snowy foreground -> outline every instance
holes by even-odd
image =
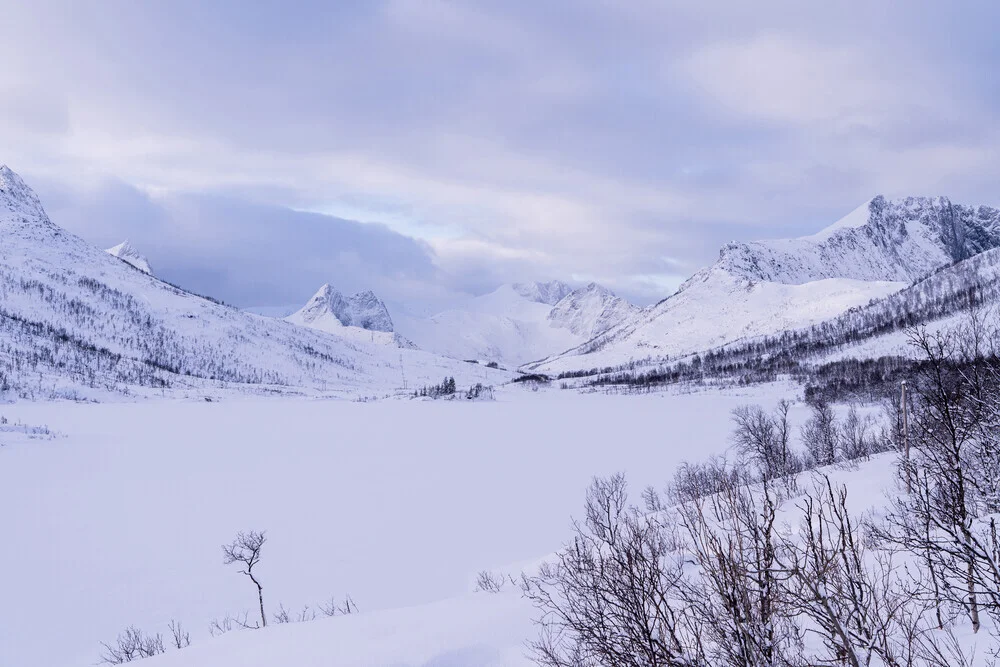
[[[727,394],[612,396],[555,390],[533,392],[517,388],[500,393],[494,402],[388,400],[370,403],[278,398],[204,402],[166,400],[116,404],[20,403],[0,407],[9,424],[0,433],[0,490],[5,548],[0,549],[0,666],[94,665],[102,647],[130,624],[167,635],[168,621],[178,619],[191,631],[191,647],[154,659],[149,665],[471,665],[526,664],[524,643],[533,637],[530,608],[516,596],[472,593],[476,574],[485,568],[519,572],[558,548],[569,535],[569,517],[579,514],[591,476],[626,471],[634,489],[666,483],[680,459],[697,460],[727,448],[730,409],[745,402],[773,403],[786,388]],[[293,613],[351,594],[362,614],[210,638],[210,620],[254,608],[255,594],[246,578],[222,564],[221,544],[249,529],[269,531],[260,573],[269,614],[281,603]],[[48,427],[52,435],[26,433],[18,424]]]

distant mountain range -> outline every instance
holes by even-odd
[[[718,262],[694,274],[673,295],[608,329],[580,346],[530,366],[535,370],[557,372],[623,364],[634,360],[684,355],[748,337],[766,335],[812,325],[900,290],[930,272],[1000,245],[1000,211],[991,207],[962,207],[945,198],[911,198],[889,201],[879,195],[818,234],[794,239],[730,243],[722,248]]]
[[[387,349],[385,345],[333,335],[276,319],[254,315],[162,282],[133,264],[141,254],[121,245],[115,257],[56,226],[48,217],[34,192],[9,167],[0,167],[0,367],[0,394],[31,398],[97,399],[112,395],[150,395],[165,392],[201,394],[228,391],[261,393],[312,392],[350,396],[391,392],[397,389],[438,383],[446,376],[454,376],[460,385],[506,382],[511,374],[412,349]],[[377,309],[367,309],[364,298],[355,301],[352,313],[363,324],[379,325]]]
[[[812,351],[888,337],[903,323],[931,322],[953,316],[960,304],[972,298],[987,304],[1000,300],[996,266],[1000,259],[1000,210],[954,204],[946,198],[873,199],[819,233],[795,239],[727,243],[716,262],[693,275],[675,293],[649,308],[638,308],[598,284],[575,287],[559,281],[509,284],[428,318],[394,313],[370,290],[349,296],[326,284],[300,309],[282,320],[247,313],[157,280],[143,254],[127,241],[103,252],[61,229],[49,219],[35,193],[8,167],[0,169],[0,391],[27,396],[93,397],[113,393],[216,389],[344,392],[382,391],[440,381],[445,375],[474,381],[502,381],[512,376],[484,367],[492,361],[504,368],[552,374],[659,364],[709,350],[757,349],[765,344],[774,356],[782,345],[799,350],[806,339]],[[859,354],[876,354],[892,346],[891,341],[852,348]]]

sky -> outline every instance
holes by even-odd
[[[640,304],[660,300],[697,269],[712,262],[726,241],[795,236],[819,231],[873,196],[946,195],[962,203],[998,205],[1000,176],[1000,40],[994,39],[1000,8],[991,2],[865,2],[608,0],[285,2],[234,0],[0,0],[0,159],[35,187],[54,222],[101,246],[129,239],[148,256],[159,276],[244,307],[302,303],[326,281],[346,292],[372,289],[391,302],[429,309],[518,280],[597,281]]]

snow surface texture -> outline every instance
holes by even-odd
[[[470,593],[477,572],[530,573],[570,536],[569,516],[580,516],[590,476],[626,472],[633,493],[650,484],[660,489],[682,459],[701,461],[728,448],[730,423],[723,416],[739,404],[757,402],[769,408],[792,387],[772,384],[742,393],[622,396],[508,389],[492,403],[385,401],[366,404],[281,398],[267,400],[242,398],[226,402],[157,401],[100,404],[19,403],[2,408],[11,423],[48,424],[59,437],[37,441],[0,439],[0,505],[19,508],[5,516],[5,538],[18,548],[0,550],[0,576],[5,604],[0,606],[0,664],[22,667],[83,667],[95,664],[100,645],[132,623],[148,632],[165,632],[170,619],[180,620],[191,633],[192,646],[143,662],[151,667],[349,667],[360,665],[464,667],[528,667],[526,643],[536,638],[535,610],[515,593]],[[220,544],[249,528],[269,531],[259,570],[269,613],[281,603],[293,612],[351,592],[362,613],[209,637],[209,620],[255,607],[255,590],[242,574],[222,564]],[[892,458],[884,455],[854,469],[832,469],[832,482],[848,485],[850,509],[859,516],[880,508],[894,483]],[[793,526],[799,497],[788,500],[778,520]],[[795,434],[807,413],[799,403],[791,411]],[[649,438],[652,422],[670,425],[662,438]]]
[[[677,293],[578,347],[531,367],[548,373],[619,365],[635,359],[683,355],[749,336],[763,335],[813,324],[893,292],[936,269],[1000,245],[1000,210],[982,206],[976,208],[953,204],[946,198],[911,198],[889,201],[879,196],[816,235],[792,239],[726,244],[717,262],[695,274],[679,288]]]
[[[146,274],[153,275],[153,271],[146,257],[139,252],[127,239],[126,241],[106,250],[107,253],[120,259]]]
[[[497,384],[510,378],[509,374],[415,350],[390,348],[362,337],[352,340],[248,313],[166,284],[59,228],[49,219],[37,197],[21,179],[6,167],[0,167],[0,374],[0,392],[28,398],[106,398],[131,394],[250,392],[318,392],[352,397],[378,395],[440,382],[446,376],[454,376],[460,387],[478,383]]]
[[[101,641],[110,641],[129,624],[160,633],[175,618],[191,631],[192,646],[160,664],[221,667],[333,665],[515,665],[532,633],[530,610],[516,601],[489,595],[467,596],[480,569],[505,569],[514,573],[558,548],[569,535],[569,517],[579,514],[591,476],[626,471],[635,490],[649,484],[661,487],[681,459],[701,459],[728,447],[728,411],[745,402],[773,403],[789,387],[767,388],[741,394],[613,396],[554,390],[533,392],[517,386],[502,390],[494,403],[389,400],[365,403],[284,398],[237,398],[215,402],[168,400],[96,404],[22,402],[0,408],[11,423],[46,425],[60,436],[32,442],[0,435],[0,506],[17,509],[4,515],[4,549],[0,549],[0,665],[23,667],[87,667],[96,663]],[[351,593],[362,615],[212,639],[207,632],[211,619],[253,608],[256,596],[245,576],[222,564],[221,544],[247,529],[269,531],[259,571],[269,614],[281,603],[293,612]]]
[[[606,289],[593,283],[577,290],[557,281],[548,283],[532,283],[505,285],[490,293],[471,300],[461,308],[445,311],[430,318],[398,317],[398,329],[422,349],[459,358],[495,361],[510,369],[577,346],[625,318],[637,313],[639,309]]]

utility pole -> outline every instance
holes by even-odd
[[[399,359],[400,363],[400,367],[402,379],[402,387],[404,391],[408,388],[407,387],[405,375],[405,371],[403,361],[403,355],[400,353]]]
[[[907,397],[907,380],[901,381],[901,399],[902,421],[902,434],[904,449],[904,458],[906,469],[906,476],[907,494],[912,492],[910,457],[910,448],[908,434]]]

